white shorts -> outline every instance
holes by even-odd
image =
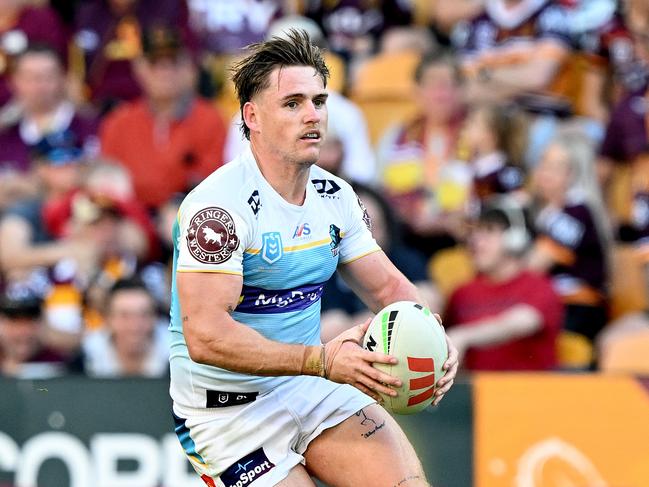
[[[273,486],[285,478],[294,466],[305,461],[303,455],[311,441],[326,429],[335,426],[375,401],[352,386],[335,383],[322,378],[309,376],[296,376],[272,390],[258,396],[253,402],[220,408],[200,409],[184,408],[174,404],[173,408],[176,421],[176,432],[186,453],[199,476],[211,487],[262,487]]]

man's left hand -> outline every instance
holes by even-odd
[[[454,379],[457,373],[459,361],[458,358],[459,356],[458,351],[450,340],[447,334],[446,336],[445,334],[448,351],[448,357],[442,368],[445,370],[445,375],[440,379],[438,381],[436,385],[435,399],[433,402],[433,406],[437,406],[444,396],[450,389],[454,383]],[[442,322],[441,317],[436,313],[435,315],[441,326]]]

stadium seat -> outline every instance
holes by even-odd
[[[605,372],[628,373],[649,375],[649,329],[629,334],[614,341],[607,347],[602,356],[600,362],[600,368]]]
[[[646,285],[646,280],[643,271],[643,264],[638,260],[635,248],[630,245],[616,245],[612,253],[610,291],[610,309],[611,319],[615,319],[625,314],[640,311],[647,308]]]
[[[438,252],[429,260],[429,274],[440,293],[447,298],[455,289],[469,281],[474,277],[475,273],[470,255],[464,246],[457,246],[456,247],[445,249]]]
[[[594,349],[592,344],[587,338],[580,334],[564,330],[560,332],[557,341],[557,359],[559,367],[565,369],[586,369],[590,367],[593,362],[594,356]]]
[[[415,115],[417,107],[413,98],[414,82],[413,77],[416,66],[419,61],[419,54],[412,52],[402,52],[398,53],[379,55],[363,64],[357,74],[351,90],[351,99],[359,105],[364,114],[367,121],[371,141],[375,146],[389,126],[403,121]]]

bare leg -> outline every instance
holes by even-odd
[[[381,406],[375,404],[365,408],[335,427],[326,430],[311,442],[304,455],[308,472],[332,487],[356,487],[361,486],[384,487],[429,487],[422,467],[412,446],[399,426],[394,420]]]
[[[315,485],[308,473],[303,465],[299,464],[292,468],[287,477],[278,483],[275,487],[314,487]]]

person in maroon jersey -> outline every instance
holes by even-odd
[[[13,57],[19,54],[32,44],[42,44],[47,45],[54,49],[64,60],[67,53],[67,36],[64,27],[55,11],[48,7],[36,7],[27,5],[21,0],[0,0],[0,107],[6,104],[11,95],[9,88],[7,74]]]
[[[535,225],[539,234],[530,257],[530,268],[551,273],[554,286],[566,306],[564,329],[582,335],[591,341],[607,323],[607,289],[608,267],[611,237],[607,216],[593,170],[594,162],[594,147],[584,136],[576,132],[563,131],[551,142],[533,176],[533,191],[539,202]]]
[[[47,347],[43,341],[42,299],[26,289],[14,288],[5,291],[0,298],[0,376],[22,377],[49,376],[63,371],[64,359],[60,353]]]
[[[526,224],[524,212],[511,198],[500,196],[491,200],[484,208],[470,236],[470,246],[474,265],[478,273],[477,277],[459,288],[451,295],[445,314],[445,322],[449,328],[448,333],[461,354],[465,354],[464,368],[470,370],[549,370],[556,366],[555,348],[557,335],[562,323],[563,307],[548,277],[527,271],[524,256],[531,240]]]
[[[83,78],[92,101],[105,111],[121,100],[133,100],[140,95],[141,91],[132,68],[132,62],[142,54],[141,32],[156,25],[172,25],[182,32],[184,41],[193,47],[193,37],[190,32],[186,2],[177,0],[91,0],[79,3],[76,15],[76,20],[74,42],[82,61],[77,67],[77,75]]]

